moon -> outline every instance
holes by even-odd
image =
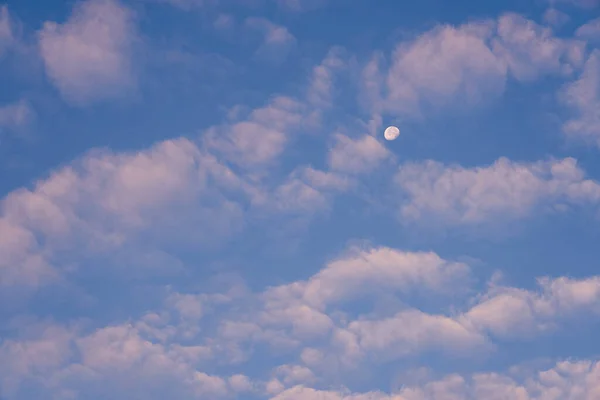
[[[390,141],[394,140],[399,136],[400,132],[398,128],[394,126],[390,126],[386,128],[384,132],[384,136],[386,140]]]

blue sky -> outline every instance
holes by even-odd
[[[600,346],[595,338],[600,325],[599,225],[600,197],[600,15],[597,0],[475,2],[426,0],[411,5],[393,1],[289,0],[117,0],[57,1],[10,0],[0,6],[0,395],[4,399],[205,399],[342,400],[559,399],[590,400],[600,398]],[[385,142],[382,131],[390,124],[400,127],[400,138]]]

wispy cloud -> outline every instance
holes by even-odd
[[[12,22],[8,8],[5,4],[0,9],[0,57],[4,55],[8,48],[9,48],[13,45],[15,38],[14,38]]]
[[[259,32],[263,35],[263,39],[262,43],[256,52],[257,57],[268,59],[268,60],[280,62],[285,59],[287,54],[296,43],[296,38],[290,33],[286,27],[274,23],[264,18],[251,17],[245,20],[246,27]]]
[[[33,119],[35,114],[32,108],[26,100],[22,100],[11,104],[0,106],[0,129],[3,128],[13,129],[22,127],[28,123]]]
[[[585,142],[600,146],[600,51],[594,50],[586,61],[584,68],[577,80],[571,83],[567,84],[561,94],[561,97],[565,104],[571,108],[574,113],[573,118],[567,121],[563,126],[564,131],[567,135],[581,139]]]

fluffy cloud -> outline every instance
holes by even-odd
[[[349,390],[323,390],[332,374],[338,373],[338,381],[351,386],[352,370],[362,371],[424,352],[435,352],[450,358],[479,356],[493,350],[495,338],[526,341],[543,333],[548,335],[563,322],[600,313],[600,278],[596,276],[585,279],[539,279],[539,290],[493,286],[474,298],[474,303],[452,313],[430,313],[408,306],[388,316],[379,317],[371,313],[355,317],[341,311],[340,305],[354,302],[366,293],[379,297],[400,292],[410,305],[414,289],[443,294],[449,288],[463,286],[468,268],[465,264],[448,262],[433,254],[402,252],[398,250],[381,248],[352,252],[333,261],[309,279],[269,288],[256,295],[236,288],[224,293],[169,293],[161,307],[129,322],[93,327],[86,322],[67,325],[27,320],[16,320],[6,332],[19,331],[19,337],[0,341],[2,395],[17,400],[23,385],[61,396],[108,396],[119,399],[132,396],[131,387],[137,387],[135,394],[149,398],[168,395],[190,398],[231,398],[244,393],[283,399],[298,396],[330,396],[341,399],[384,398],[415,399],[454,395],[463,398],[483,399],[489,394],[528,395],[530,399],[544,398],[543,393],[589,393],[592,399],[600,384],[595,361],[561,362],[550,369],[538,372],[516,367],[507,374],[482,372],[469,375],[450,375],[438,380],[428,379],[418,384],[407,382],[395,393],[353,393]],[[261,354],[273,354],[272,363],[253,371],[253,379],[238,372],[257,355],[252,349],[261,342],[269,345]],[[291,362],[277,364],[283,348]],[[226,368],[229,374],[215,374]]]
[[[492,26],[482,24],[480,25],[467,25],[456,28],[449,26],[442,26],[424,34],[411,43],[401,43],[394,52],[386,80],[388,94],[386,104],[387,109],[405,114],[419,113],[423,104],[437,108],[455,102],[458,97],[469,105],[474,105],[482,101],[485,96],[502,93],[506,78],[506,65],[500,61],[486,43],[492,32]]]
[[[600,313],[600,278],[540,277],[535,288],[480,283],[470,265],[433,252],[379,246],[351,247],[316,270],[307,257],[292,261],[293,269],[278,260],[261,259],[254,240],[269,224],[290,225],[288,216],[305,217],[331,208],[333,196],[352,193],[382,164],[396,159],[372,134],[311,135],[307,142],[333,143],[329,149],[312,152],[300,162],[285,152],[320,129],[324,113],[336,111],[336,73],[352,70],[351,55],[334,47],[313,70],[305,89],[298,97],[275,95],[263,106],[247,111],[241,106],[230,113],[229,120],[206,130],[199,139],[171,138],[139,151],[93,150],[32,185],[9,193],[0,203],[0,288],[40,287],[51,282],[80,287],[86,270],[99,269],[116,280],[130,277],[132,291],[144,286],[142,305],[119,302],[120,311],[89,319],[72,316],[69,304],[52,320],[0,318],[0,394],[11,400],[49,396],[55,398],[249,398],[360,400],[597,398],[600,394],[598,361],[565,361],[537,370],[515,367],[507,372],[473,371],[461,364],[462,373],[403,383],[397,390],[369,391],[367,375],[394,374],[418,360],[430,364],[489,359],[507,343],[527,343],[541,337],[551,337],[570,323],[587,324]],[[565,77],[580,69],[584,60],[582,42],[556,38],[549,30],[512,13],[497,19],[453,27],[444,25],[397,47],[387,70],[385,57],[377,53],[363,71],[363,89],[371,103],[371,127],[381,123],[381,112],[409,115],[456,106],[473,106],[503,92],[507,78],[525,82],[549,75]],[[535,212],[598,204],[600,184],[586,177],[574,158],[518,163],[503,158],[490,165],[468,168],[429,161],[402,164],[395,172],[396,204],[403,221],[472,225],[492,220],[522,218]],[[134,80],[129,51],[136,35],[131,13],[114,1],[94,0],[79,5],[65,25],[47,24],[40,33],[40,47],[49,75],[67,99],[81,105],[114,95]],[[258,277],[248,284],[222,290],[203,278],[217,247],[249,226],[249,234],[219,254],[225,264],[238,245],[250,247],[252,273],[268,262],[285,276]],[[566,88],[564,100],[579,113],[564,128],[571,133],[593,132],[597,94],[597,53],[592,53],[578,80]],[[264,33],[266,47],[281,49],[291,43],[288,30],[263,19],[248,19],[247,25]],[[19,125],[28,121],[26,101],[0,111],[0,125]],[[60,293],[75,305],[83,302],[81,292]],[[310,2],[292,1],[285,6],[302,11]],[[157,284],[154,273],[165,273],[174,278]],[[191,266],[176,257],[196,254]],[[9,305],[0,310],[9,314],[23,305]],[[332,223],[331,232],[346,229]],[[206,2],[174,2],[182,6]],[[31,312],[45,314],[43,306]]]
[[[524,18],[516,14],[506,14],[498,19],[497,36],[492,42],[492,48],[501,61],[506,63],[512,75],[519,81],[527,81],[535,79],[542,75],[557,74],[569,75],[577,68],[581,66],[584,60],[585,43],[572,40],[567,40],[554,37],[552,31]]]
[[[2,223],[10,229],[2,237],[0,243],[11,257],[0,260],[0,279],[3,283],[12,282],[19,275],[21,283],[35,285],[39,283],[26,271],[44,271],[46,276],[56,252],[69,247],[74,255],[78,246],[80,251],[90,251],[98,255],[118,249],[139,235],[149,235],[146,240],[180,240],[197,245],[201,240],[226,236],[235,231],[241,212],[239,205],[224,198],[217,187],[227,190],[239,190],[234,175],[209,155],[205,154],[192,142],[182,139],[163,142],[146,151],[135,154],[116,154],[108,152],[91,153],[74,165],[55,172],[50,178],[38,182],[33,190],[21,189],[8,195],[2,202]],[[202,226],[213,223],[218,229],[211,231],[210,236],[204,236]],[[184,235],[178,234],[185,225],[190,230]],[[213,179],[217,180],[217,186],[207,185]],[[158,229],[152,233],[147,230],[153,226]],[[15,243],[15,234],[22,239]],[[78,238],[87,244],[78,243]]]
[[[395,178],[396,184],[401,191],[400,195],[403,199],[399,210],[402,218],[407,220],[435,218],[451,224],[477,224],[496,218],[515,218],[527,216],[536,208],[545,207],[550,209],[566,205],[597,204],[600,199],[600,184],[593,180],[585,179],[583,172],[573,158],[532,163],[518,163],[502,158],[490,166],[468,169],[456,166],[447,166],[431,161],[422,163],[406,164],[401,166]]]
[[[600,279],[596,277],[580,280],[564,278],[553,279],[544,278],[539,280],[540,292],[535,292],[510,288],[497,287],[481,298],[480,302],[467,312],[460,319],[467,325],[474,324],[479,330],[483,329],[498,337],[510,338],[531,336],[555,328],[555,322],[560,319],[584,312],[594,315],[600,311]]]
[[[370,103],[377,102],[375,109],[411,117],[418,116],[429,110],[441,110],[449,107],[470,109],[503,94],[508,77],[524,82],[548,75],[569,76],[583,64],[585,51],[585,41],[556,38],[550,29],[541,26],[516,14],[509,13],[503,15],[496,21],[489,20],[471,23],[455,27],[447,25],[439,26],[419,36],[411,42],[401,42],[392,53],[388,72],[383,70],[381,56],[376,56],[368,63],[363,72],[363,90]]]
[[[133,70],[132,47],[136,39],[136,35],[132,12],[116,0],[89,0],[77,5],[68,20],[63,24],[47,21],[39,33],[39,43],[40,53],[45,65],[48,76],[66,99],[75,104],[84,104],[121,95],[135,86],[135,76]]]
[[[405,386],[399,391],[392,393],[377,391],[358,393],[345,389],[339,390],[320,390],[301,385],[289,389],[270,399],[275,400],[386,400],[467,399],[472,400],[495,399],[539,400],[553,398],[592,399],[597,397],[600,393],[600,363],[591,361],[560,361],[549,369],[533,371],[525,376],[515,376],[511,374],[485,373],[477,373],[470,376],[450,375],[438,380],[427,382],[419,386]]]
[[[328,162],[331,169],[351,174],[365,172],[371,172],[384,161],[392,157],[391,153],[374,137],[369,135],[365,135],[357,139],[353,139],[341,134],[336,134],[334,137],[335,143],[328,155]]]
[[[265,107],[254,110],[247,118],[234,123],[213,128],[208,131],[204,138],[207,148],[212,149],[229,161],[240,166],[258,168],[272,165],[280,156],[289,142],[291,134],[294,130],[301,126],[305,105],[289,97],[276,97]]]

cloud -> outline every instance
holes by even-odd
[[[65,23],[46,22],[39,33],[39,48],[48,76],[66,100],[74,104],[83,105],[97,101],[121,96],[131,90],[135,85],[132,54],[133,45],[137,39],[132,12],[116,0],[89,0],[75,6],[71,15]]]
[[[595,181],[584,178],[584,173],[573,158],[532,163],[515,163],[503,157],[490,166],[469,169],[456,166],[445,166],[437,162],[411,163],[401,166],[395,178],[395,183],[400,190],[399,195],[403,199],[399,207],[400,215],[403,220],[434,219],[448,224],[459,225],[478,224],[502,218],[522,218],[528,216],[536,209],[545,208],[549,210],[564,205],[596,205],[600,199],[600,185]]]
[[[497,36],[492,42],[493,52],[504,61],[515,78],[520,81],[528,81],[536,79],[541,76],[558,74],[569,75],[583,64],[585,52],[585,43],[581,41],[556,38],[550,29],[541,26],[517,14],[506,14],[498,19]]]
[[[555,28],[559,28],[566,24],[570,19],[569,15],[556,9],[551,7],[546,10],[543,15],[543,19],[546,24],[550,26]]]
[[[568,3],[577,7],[579,7],[585,9],[591,9],[596,7],[600,5],[600,1],[598,0],[556,0],[563,3]]]
[[[449,26],[440,26],[424,34],[411,43],[402,43],[397,46],[392,57],[391,64],[386,80],[387,95],[385,106],[387,110],[407,114],[419,114],[423,105],[436,108],[461,101],[472,106],[481,102],[486,97],[503,93],[506,77],[506,65],[500,61],[487,45],[486,40],[491,34],[491,28],[487,23],[478,25],[467,25],[456,28]]]
[[[562,277],[555,279],[543,278],[538,280],[541,291],[535,292],[512,288],[496,287],[481,298],[479,303],[469,310],[461,319],[465,325],[474,324],[478,330],[488,331],[496,337],[507,338],[532,337],[546,331],[554,329],[557,320],[586,312],[593,315],[600,312],[600,279],[596,277],[580,280]]]
[[[404,252],[388,248],[361,249],[351,249],[346,256],[331,262],[325,268],[305,282],[299,282],[270,289],[265,294],[268,303],[287,303],[295,299],[300,299],[313,307],[321,309],[332,303],[362,296],[387,289],[394,291],[404,291],[408,292],[421,289],[429,289],[435,292],[444,292],[452,282],[461,281],[468,276],[468,265],[452,262],[442,259],[434,253],[416,253]]]
[[[364,173],[373,171],[376,168],[384,161],[392,157],[391,153],[376,139],[370,135],[364,135],[357,139],[353,139],[341,134],[336,134],[334,137],[335,143],[328,155],[328,161],[329,167],[333,170],[352,174],[355,173]]]
[[[563,126],[563,130],[567,135],[581,139],[582,141],[600,146],[600,100],[600,50],[594,50],[590,55],[586,62],[583,70],[577,80],[565,86],[560,95],[561,100],[573,111],[573,118],[567,121]]]
[[[13,45],[15,40],[13,32],[13,25],[7,5],[0,6],[0,57],[2,57],[9,48]]]
[[[291,49],[296,43],[296,38],[290,33],[286,27],[274,23],[264,18],[251,17],[246,19],[245,23],[246,27],[259,32],[263,35],[263,42],[256,52],[257,57],[268,59],[272,61],[279,62],[283,61]]]
[[[352,253],[334,260],[310,279],[270,288],[255,294],[235,288],[226,292],[196,293],[168,293],[161,307],[126,322],[94,327],[84,321],[64,325],[33,320],[12,321],[8,333],[18,330],[19,336],[0,342],[0,381],[4,396],[13,399],[23,385],[57,395],[68,393],[75,397],[106,396],[117,399],[131,397],[133,387],[137,387],[135,394],[150,399],[169,395],[190,398],[230,398],[241,393],[252,393],[260,397],[287,398],[315,395],[356,399],[376,393],[353,393],[347,389],[329,392],[320,390],[337,370],[337,381],[352,387],[352,375],[348,368],[364,372],[419,353],[434,352],[453,359],[485,354],[497,338],[525,341],[550,333],[557,325],[600,313],[600,277],[539,279],[539,290],[494,286],[474,298],[475,302],[463,312],[431,313],[409,307],[382,318],[372,314],[355,317],[341,311],[338,305],[351,303],[367,292],[379,297],[399,291],[411,303],[410,291],[423,289],[435,294],[460,286],[468,269],[466,265],[443,260],[434,254],[402,252],[398,250],[380,248]],[[508,374],[488,372],[423,379],[418,384],[407,382],[396,392],[375,397],[428,398],[423,396],[456,394],[462,398],[483,398],[492,393],[527,393],[535,398],[545,393],[595,393],[600,384],[596,361],[561,361],[552,368],[538,371],[513,367]],[[280,352],[262,367],[253,369],[252,378],[233,371],[245,368],[244,362]],[[269,345],[259,355],[251,351],[258,341]],[[279,363],[282,350],[286,351],[289,362]],[[336,369],[334,360],[345,366]]]
[[[3,128],[13,129],[22,127],[28,123],[34,118],[35,114],[33,110],[27,101],[22,100],[11,104],[0,106],[0,129]]]
[[[363,69],[362,90],[370,109],[413,118],[432,111],[471,109],[486,103],[504,93],[507,79],[512,78],[522,82],[528,82],[548,75],[569,76],[583,65],[585,50],[585,41],[556,38],[549,28],[543,27],[514,13],[507,13],[494,20],[485,20],[457,26],[440,25],[410,41],[403,41],[397,45],[389,61],[389,69],[385,71],[383,55],[376,54]]]
[[[592,42],[596,42],[600,41],[600,18],[592,20],[581,26],[575,31],[575,36],[588,41]]]
[[[189,11],[198,8],[206,7],[210,6],[214,6],[218,4],[218,0],[146,0],[149,1],[159,3],[163,3],[168,4],[181,9],[185,11]]]
[[[317,9],[323,7],[328,4],[329,0],[275,0],[278,6],[293,12],[303,12],[312,11]]]
[[[0,246],[13,256],[0,260],[0,283],[15,284],[15,278],[21,284],[37,286],[42,277],[48,275],[57,250],[69,248],[73,256],[89,251],[97,257],[108,254],[116,254],[126,243],[130,250],[135,248],[136,237],[146,237],[145,241],[156,245],[170,241],[196,246],[202,241],[223,238],[238,229],[241,210],[238,204],[224,197],[218,188],[235,191],[239,189],[235,176],[211,156],[205,153],[189,140],[180,139],[162,142],[147,150],[135,153],[92,152],[71,165],[55,172],[48,179],[37,182],[32,190],[20,189],[11,193],[2,201],[0,220],[15,233],[0,237]],[[207,224],[215,224],[216,228],[207,236],[203,227]],[[15,245],[15,234],[22,239]]]
[[[145,150],[121,153],[104,150],[94,150],[39,181],[30,189],[22,188],[10,193],[2,200],[0,218],[7,234],[0,237],[0,246],[9,256],[0,260],[0,283],[4,285],[22,285],[34,288],[53,282],[67,274],[78,273],[79,259],[93,254],[96,259],[120,260],[130,266],[125,275],[141,276],[151,273],[167,273],[165,265],[179,263],[160,249],[171,246],[181,247],[217,246],[244,229],[246,212],[258,215],[279,215],[284,214],[309,215],[327,209],[334,195],[347,190],[354,185],[353,180],[343,174],[306,167],[296,169],[288,175],[273,174],[270,169],[278,163],[287,146],[294,141],[309,111],[304,103],[287,97],[276,97],[266,105],[250,111],[247,116],[208,129],[197,142],[182,138],[163,141]],[[60,266],[64,251],[69,251],[69,272]],[[209,225],[214,226],[209,232],[204,228]],[[9,122],[17,121],[13,113]]]
[[[323,61],[313,69],[307,96],[309,102],[316,107],[325,108],[331,107],[334,95],[334,84],[335,74],[346,66],[346,57],[344,49],[339,47],[332,47],[329,51]]]
[[[273,99],[267,106],[252,111],[247,119],[213,128],[208,131],[203,139],[208,149],[215,151],[229,161],[242,167],[260,167],[272,165],[282,153],[291,138],[291,133],[301,125],[305,106],[292,98],[280,96]]]
[[[421,385],[406,385],[396,392],[386,393],[379,391],[361,392],[353,392],[347,389],[335,390],[316,389],[302,385],[298,385],[288,389],[271,398],[271,400],[383,400],[460,399],[503,399],[507,398],[523,400],[555,398],[573,398],[591,399],[596,397],[600,392],[600,364],[594,361],[584,360],[559,361],[549,369],[534,371],[518,376],[511,374],[489,373],[484,372],[463,376],[456,374],[449,375],[437,380],[432,380]]]

